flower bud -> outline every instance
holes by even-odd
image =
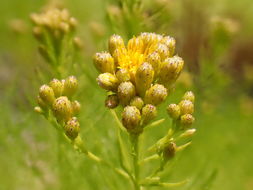
[[[150,88],[147,90],[145,97],[145,103],[155,105],[157,105],[161,103],[166,99],[167,95],[167,90],[164,86],[159,84],[156,84],[154,85]]]
[[[120,69],[116,72],[116,76],[120,83],[125,82],[130,80],[130,76],[127,70],[125,69]]]
[[[166,159],[170,159],[174,157],[176,152],[177,147],[175,143],[173,142],[169,142],[167,146],[164,147],[163,153],[163,157]]]
[[[48,110],[48,105],[42,100],[40,96],[37,97],[37,102],[39,106],[42,110]]]
[[[112,75],[115,71],[115,66],[113,57],[108,53],[104,52],[100,53],[96,53],[94,57],[93,56],[93,61],[96,68],[99,72],[104,73],[112,73]]]
[[[144,124],[146,124],[152,120],[157,116],[157,110],[155,106],[150,104],[146,104],[142,109],[142,119]]]
[[[109,95],[105,101],[105,106],[110,109],[116,108],[118,106],[119,102],[118,96],[114,94],[113,95]]]
[[[140,123],[141,119],[141,115],[139,110],[134,106],[126,106],[123,111],[122,114],[122,123],[126,129],[130,132],[134,132],[138,127]]]
[[[81,108],[81,104],[76,100],[72,102],[72,107],[73,115],[76,115],[80,113]]]
[[[135,95],[136,94],[134,85],[130,82],[124,82],[120,84],[118,88],[118,97],[120,101],[121,104],[123,105],[127,105],[131,102],[130,101]]]
[[[192,102],[193,104],[195,100],[195,98],[194,93],[191,91],[187,91],[184,95],[182,99],[184,100],[188,100]]]
[[[136,96],[131,100],[130,105],[133,106],[134,106],[140,110],[141,110],[144,104],[144,101],[142,100],[143,99],[137,96]]]
[[[55,99],[54,92],[52,88],[47,85],[43,85],[40,87],[39,94],[40,98],[44,101],[44,103],[50,106],[51,106]]]
[[[180,115],[180,107],[176,104],[170,104],[167,108],[167,112],[172,119],[178,119]]]
[[[139,66],[136,72],[135,79],[136,86],[138,94],[142,97],[144,96],[147,89],[150,88],[151,85],[153,81],[154,77],[154,71],[150,63],[145,62]]]
[[[184,114],[186,115],[182,115],[180,119],[180,124],[184,127],[189,127],[194,123],[195,119],[191,114]]]
[[[64,84],[63,95],[65,95],[69,97],[72,97],[76,91],[78,87],[78,82],[75,76],[71,76],[66,79],[65,80]]]
[[[118,80],[115,75],[114,75],[110,73],[102,73],[104,74],[100,74],[97,79],[98,85],[106,90],[113,91],[116,89],[117,89],[118,85]]]
[[[76,50],[80,50],[83,49],[84,45],[81,39],[82,38],[76,37],[74,37],[73,40],[73,44]]]
[[[63,90],[64,86],[62,82],[61,81],[57,79],[53,79],[49,84],[49,85],[53,90],[56,98],[62,95]]]
[[[188,114],[192,114],[194,111],[194,105],[191,101],[187,100],[182,100],[179,104],[181,115]]]
[[[171,56],[174,54],[175,50],[176,42],[174,38],[169,36],[165,36],[162,40],[161,43],[165,44],[169,49],[170,55]]]
[[[159,43],[156,50],[159,54],[161,59],[162,60],[163,60],[169,56],[170,54],[168,47],[164,44],[160,43]]]
[[[54,115],[58,120],[63,121],[67,121],[71,118],[72,114],[72,105],[68,98],[65,96],[60,96],[62,97],[58,97],[54,102],[52,108]]]
[[[155,78],[158,74],[160,69],[161,63],[160,57],[159,53],[155,52],[151,53],[153,54],[149,54],[146,60],[147,62],[151,64],[153,69],[154,69],[154,72]]]
[[[181,138],[187,138],[191,137],[195,134],[196,130],[197,129],[189,129],[187,130],[178,137]]]
[[[125,48],[124,42],[121,36],[117,35],[116,36],[115,34],[111,36],[109,40],[108,47],[109,45],[109,51],[111,54],[112,56],[114,52],[114,51],[119,48],[119,49],[121,48]]]
[[[64,127],[65,133],[71,140],[74,140],[78,135],[80,131],[80,125],[78,121],[77,122],[77,118],[74,117],[72,118],[68,121]]]
[[[34,111],[40,114],[44,113],[42,112],[44,111],[40,108],[42,107],[36,106],[34,109]]]

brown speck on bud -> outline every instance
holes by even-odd
[[[180,115],[180,107],[176,104],[170,104],[169,106],[168,104],[167,111],[167,112],[172,119],[178,119]]]
[[[120,83],[125,82],[130,80],[130,76],[127,70],[125,69],[119,69],[116,73],[116,77],[117,77]]]
[[[72,105],[68,98],[66,96],[62,96],[58,98],[54,101],[52,108],[54,114],[56,118],[60,121],[65,121],[65,122],[69,120],[71,118],[72,114]]]
[[[109,95],[106,99],[105,102],[105,106],[110,109],[116,108],[118,106],[119,102],[118,96],[114,94],[113,95]]]
[[[112,73],[112,75],[115,71],[115,66],[113,57],[108,53],[107,52],[104,52],[100,53],[96,53],[93,58],[93,61],[95,66],[99,72],[104,73]]]
[[[118,97],[120,101],[120,103],[124,106],[129,104],[131,99],[135,96],[136,92],[135,91],[135,86],[130,82],[125,82],[121,83],[118,87]]]
[[[164,159],[168,159],[166,160],[173,158],[175,155],[177,147],[175,143],[173,142],[169,142],[167,146],[166,145],[163,151],[163,155]]]
[[[80,131],[80,125],[78,121],[77,122],[77,118],[74,117],[72,118],[68,121],[64,127],[65,133],[71,140],[74,140],[78,135]]]
[[[182,115],[180,119],[180,124],[185,128],[189,127],[194,123],[195,119],[191,114],[184,114],[186,115]]]
[[[124,42],[121,36],[115,34],[111,36],[108,43],[109,49],[109,53],[110,51],[111,55],[113,55],[115,50],[119,48],[119,49],[124,48],[125,48]]]
[[[64,86],[62,82],[61,81],[57,79],[52,79],[54,80],[50,81],[49,85],[53,90],[56,98],[62,95],[63,90]]]
[[[154,105],[158,105],[164,101],[165,101],[165,100],[167,96],[167,90],[164,86],[159,84],[156,84],[150,88],[146,91],[145,99],[145,103]]]
[[[47,85],[42,85],[40,88],[39,92],[39,96],[44,102],[46,104],[49,106],[51,106],[53,103],[55,99],[54,92],[52,88]]]
[[[104,74],[100,74],[97,79],[98,85],[102,88],[109,91],[115,91],[117,89],[118,85],[118,80],[115,75],[114,75],[110,73],[102,73]]]
[[[155,106],[150,104],[146,104],[142,109],[142,119],[144,124],[147,124],[157,116],[157,110]]]
[[[175,51],[176,41],[173,37],[167,36],[166,36],[162,39],[161,43],[165,44],[169,49],[170,55],[171,57],[173,55]]]
[[[131,133],[134,133],[138,131],[138,129],[141,119],[141,115],[139,110],[134,106],[126,106],[123,111],[122,114],[122,123],[127,130]]]
[[[184,100],[188,100],[192,102],[193,103],[194,103],[195,99],[194,93],[192,91],[188,91],[184,94],[183,98]]]
[[[140,111],[141,110],[144,104],[144,101],[142,100],[143,99],[137,96],[136,96],[130,101],[130,105],[133,106],[137,107]]]
[[[191,101],[187,100],[182,100],[179,104],[181,115],[188,114],[192,114],[194,111],[194,105]]]
[[[80,113],[81,108],[81,104],[76,100],[72,102],[72,107],[73,115],[76,115]]]
[[[77,90],[78,86],[78,82],[75,76],[71,76],[66,79],[65,80],[64,84],[63,95],[70,97],[72,97]]]

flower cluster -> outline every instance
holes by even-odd
[[[162,103],[170,92],[183,67],[184,63],[183,59],[176,55],[174,55],[175,47],[175,39],[169,36],[165,36],[152,33],[141,33],[140,35],[129,40],[126,46],[120,35],[112,35],[109,40],[109,52],[96,53],[94,56],[94,65],[101,74],[97,78],[98,85],[109,92],[109,94],[105,102],[106,106],[111,109],[117,107],[119,104],[124,107],[122,114],[122,123],[129,133],[139,134],[143,131],[143,127],[156,117],[157,113],[157,106]]]
[[[38,97],[37,102],[39,106],[35,107],[36,111],[42,114],[47,118],[51,116],[55,117],[59,125],[62,126],[65,133],[69,138],[73,140],[78,136],[80,129],[80,125],[76,117],[75,117],[80,111],[81,106],[79,102],[75,100],[72,102],[72,98],[76,91],[78,86],[78,81],[74,76],[70,76],[64,80],[53,79],[48,85],[42,85],[40,88]]]

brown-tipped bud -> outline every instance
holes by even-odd
[[[187,91],[184,95],[182,99],[184,100],[188,100],[192,102],[193,104],[195,100],[195,96],[193,92],[191,91]]]
[[[78,86],[78,82],[75,76],[71,76],[66,79],[65,80],[64,84],[63,95],[70,97],[72,97],[77,90]]]
[[[170,55],[171,57],[173,55],[175,51],[176,41],[173,37],[167,36],[163,38],[161,42],[166,45],[169,49]]]
[[[167,146],[166,145],[163,151],[163,155],[164,159],[170,159],[174,157],[176,152],[177,148],[176,144],[173,142],[169,142]]]
[[[110,73],[102,73],[104,74],[100,74],[97,79],[98,85],[102,88],[106,90],[113,91],[115,91],[117,89],[118,85],[118,80],[115,75],[114,75]]]
[[[116,108],[118,106],[119,102],[118,96],[114,94],[113,95],[109,95],[106,99],[105,102],[105,106],[110,109]]]
[[[52,79],[54,80],[50,81],[49,85],[53,90],[56,98],[62,95],[63,90],[64,86],[62,82],[61,81],[57,79]]]
[[[72,107],[73,115],[76,115],[80,113],[81,108],[81,104],[76,100],[72,102]]]
[[[154,68],[153,70],[152,65],[146,62],[145,62],[139,66],[136,72],[135,79],[136,86],[137,92],[142,98],[144,96],[147,89],[149,89],[153,81],[154,77]]]
[[[115,50],[119,48],[119,49],[124,48],[125,48],[124,42],[121,36],[117,35],[116,36],[115,34],[111,36],[109,40],[108,47],[109,45],[109,51],[111,54],[112,55],[113,55]]]
[[[164,86],[159,84],[155,84],[155,85],[148,89],[145,96],[145,103],[154,105],[158,105],[164,101],[166,99],[167,95],[167,90]]]
[[[188,114],[192,114],[194,111],[194,105],[191,101],[187,100],[182,100],[179,104],[181,115]]]
[[[74,117],[72,118],[68,121],[64,127],[65,133],[71,140],[74,140],[78,135],[80,131],[80,125],[77,119],[77,118]]]
[[[143,98],[141,98],[137,96],[133,98],[130,103],[131,106],[135,106],[136,107],[140,110],[141,110],[144,104],[144,101],[141,99]]]
[[[152,120],[157,116],[157,110],[155,106],[150,104],[146,104],[142,109],[142,119],[144,124],[146,124],[150,122]]]
[[[112,73],[112,75],[115,71],[115,66],[113,57],[108,53],[104,52],[100,53],[96,53],[93,58],[93,61],[96,68],[99,72],[104,73]]]
[[[177,56],[175,56],[171,58],[167,58],[162,64],[161,70],[160,71],[160,75],[159,73],[161,83],[165,85],[166,86],[168,86],[175,82],[175,81],[179,76],[183,68],[184,63],[183,59]]]
[[[67,121],[71,118],[72,114],[72,105],[68,98],[66,96],[62,96],[58,98],[54,101],[52,108],[54,115],[59,121],[65,121],[65,122]]]
[[[42,85],[40,88],[39,92],[39,96],[44,102],[46,104],[50,106],[52,105],[55,99],[55,97],[53,89],[47,85]]]
[[[163,60],[169,56],[170,54],[169,49],[165,44],[159,43],[156,50],[159,54],[161,59],[162,60]]]
[[[155,52],[151,53],[153,54],[148,55],[148,56],[146,60],[146,61],[151,64],[153,68],[155,73],[154,72],[155,77],[157,76],[160,70],[161,64],[161,59],[159,53]]]
[[[178,119],[180,115],[180,106],[179,106],[176,104],[170,104],[167,108],[167,112],[172,119]]]
[[[135,132],[138,127],[140,123],[141,119],[141,115],[139,110],[134,106],[126,106],[123,111],[122,114],[122,123],[126,129],[130,132]]]
[[[130,80],[130,76],[128,71],[125,69],[120,69],[116,72],[116,76],[120,83],[125,82]]]
[[[194,123],[195,119],[191,114],[184,114],[186,115],[182,115],[180,119],[180,124],[184,127],[189,127]]]
[[[136,95],[134,94],[136,94],[134,85],[130,82],[125,82],[121,83],[118,87],[118,97],[120,101],[121,104],[124,105],[124,106],[129,104],[131,99]]]

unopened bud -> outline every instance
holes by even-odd
[[[194,93],[191,91],[187,91],[184,95],[182,99],[184,100],[188,100],[192,102],[193,104],[195,100],[195,98]]]
[[[146,60],[147,62],[151,64],[154,70],[154,76],[156,77],[160,70],[161,64],[160,56],[159,53],[155,52],[151,53],[153,54],[148,55],[148,56]]]
[[[130,76],[127,70],[125,69],[120,69],[116,72],[116,76],[120,83],[123,82],[129,81],[130,80]]]
[[[76,100],[72,102],[72,107],[73,115],[76,115],[80,113],[81,108],[81,104]]]
[[[195,119],[191,114],[184,114],[186,115],[182,115],[180,119],[180,124],[184,127],[189,127],[194,123]]]
[[[163,155],[165,159],[170,159],[174,157],[176,152],[177,147],[175,143],[173,142],[169,142],[167,146],[166,145],[163,151]]]
[[[110,109],[116,108],[118,106],[119,102],[118,96],[114,94],[113,95],[109,95],[105,101],[105,106]]]
[[[74,117],[72,118],[68,121],[64,127],[65,133],[71,140],[74,140],[78,135],[80,131],[80,125],[78,121],[77,122],[77,118]]]
[[[164,86],[159,84],[155,84],[155,85],[148,89],[145,96],[145,103],[154,105],[158,105],[164,101],[166,99],[167,95],[167,90]]]
[[[40,87],[39,94],[40,98],[44,101],[44,103],[50,106],[51,106],[55,99],[54,92],[52,88],[47,85],[43,85]]]
[[[191,137],[195,134],[196,130],[197,129],[189,129],[187,130],[182,134],[178,137],[180,138],[187,138]]]
[[[75,28],[77,26],[78,22],[74,17],[72,17],[69,19],[69,23],[72,28]]]
[[[134,85],[130,82],[124,82],[120,84],[118,88],[118,97],[120,101],[121,104],[123,105],[127,105],[131,102],[130,101],[135,95],[136,94]]]
[[[114,75],[110,73],[102,73],[104,74],[100,74],[97,79],[98,85],[106,90],[113,91],[117,89],[118,85],[118,80],[115,75]]]
[[[170,54],[169,49],[165,44],[159,43],[156,50],[159,54],[161,59],[162,60],[163,60],[169,56]]]
[[[52,108],[54,114],[57,119],[61,121],[67,121],[71,118],[72,114],[72,105],[68,98],[66,96],[62,96],[58,98],[54,101]]]
[[[37,97],[37,102],[39,106],[42,110],[48,110],[48,105],[42,100],[40,96]]]
[[[136,96],[131,100],[130,104],[131,106],[135,106],[136,107],[140,110],[141,110],[144,104],[144,101],[142,100],[143,99],[137,96]]]
[[[42,107],[36,106],[34,109],[34,111],[40,114],[44,113],[42,112],[44,111],[40,108]]]
[[[157,116],[157,110],[155,106],[150,104],[146,104],[142,109],[142,119],[144,124],[146,124],[150,122],[152,120]]]
[[[179,104],[181,115],[188,114],[192,114],[194,111],[194,105],[191,101],[187,100],[182,100]]]
[[[71,76],[66,79],[65,80],[64,84],[63,95],[65,95],[69,97],[72,97],[76,91],[78,87],[78,82],[75,76]]]
[[[151,85],[153,81],[154,77],[154,71],[151,64],[145,62],[139,66],[136,72],[135,78],[136,86],[138,94],[142,97],[144,96],[147,89],[150,88]]]
[[[74,47],[78,50],[79,50],[83,49],[83,45],[84,47],[82,40],[78,37],[74,37],[73,40]]]
[[[171,118],[176,119],[178,119],[180,115],[180,107],[176,104],[170,104],[167,108],[167,112]]]
[[[113,55],[115,50],[119,48],[119,49],[124,48],[125,48],[124,42],[121,36],[117,35],[116,36],[115,34],[111,36],[109,40],[108,47],[109,45],[109,51],[111,54],[112,55]]]
[[[49,85],[53,90],[56,98],[62,95],[63,90],[64,86],[62,82],[61,81],[57,79],[53,79],[49,84]]]
[[[94,57],[93,56],[93,61],[95,66],[99,72],[104,73],[114,73],[115,71],[115,66],[113,57],[108,53],[104,52],[100,53],[96,53]]]
[[[126,129],[130,132],[134,132],[138,127],[140,123],[141,119],[141,115],[139,110],[134,106],[126,106],[123,111],[122,114],[122,123]]]
[[[170,55],[171,56],[174,54],[175,50],[176,42],[174,38],[169,36],[165,36],[162,40],[161,42],[166,45],[169,49]]]

